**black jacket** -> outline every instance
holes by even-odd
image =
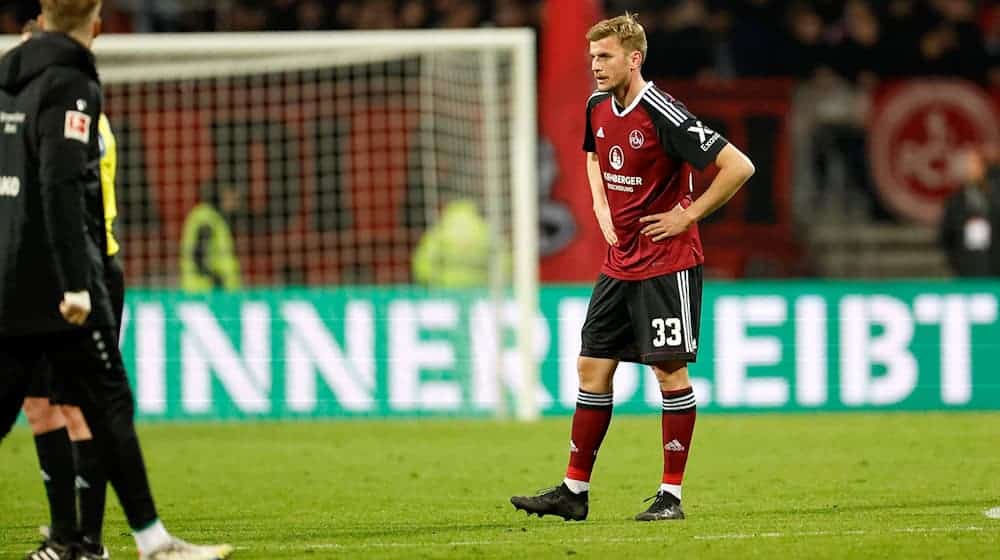
[[[104,274],[105,234],[99,163],[98,121],[102,108],[102,98],[93,53],[70,37],[59,33],[43,33],[13,49],[0,59],[0,335],[43,334],[77,329],[62,318],[58,308],[65,291],[89,290],[93,308],[86,327],[104,327],[114,325]]]
[[[940,228],[940,240],[955,273],[960,276],[973,277],[993,276],[1000,277],[1000,188],[995,184],[984,191],[974,186],[967,186],[957,192],[946,202]],[[967,231],[970,221],[977,219],[990,225],[985,230],[980,227],[980,232],[988,232],[989,236],[983,246],[982,240],[972,239]]]

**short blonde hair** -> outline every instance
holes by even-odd
[[[56,31],[67,32],[77,30],[86,24],[97,12],[101,6],[101,0],[41,0],[42,13],[45,17],[46,27]]]
[[[627,52],[639,51],[644,62],[647,51],[647,41],[644,28],[639,22],[637,14],[626,12],[625,14],[613,18],[602,20],[589,29],[585,37],[590,41],[598,41],[611,36],[617,37]]]
[[[42,31],[42,30],[37,21],[33,19],[26,22],[23,26],[21,32],[23,34],[32,34],[37,33]]]

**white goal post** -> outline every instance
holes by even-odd
[[[131,286],[169,288],[177,287],[180,230],[185,214],[210,191],[239,187],[246,223],[233,225],[246,286],[416,286],[410,259],[424,232],[436,223],[449,200],[474,201],[490,233],[487,293],[494,304],[495,372],[513,369],[501,356],[501,318],[516,301],[516,418],[528,420],[538,417],[538,374],[535,321],[538,315],[538,217],[535,35],[530,29],[105,35],[94,41],[105,97],[105,109],[119,138],[119,200],[125,260]],[[503,383],[498,376],[498,414],[505,414]],[[14,46],[15,38],[0,39],[0,51]]]

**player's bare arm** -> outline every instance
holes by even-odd
[[[714,161],[719,168],[719,172],[707,190],[687,208],[678,205],[667,212],[640,217],[640,222],[648,223],[640,233],[653,238],[654,243],[685,232],[691,225],[700,221],[729,201],[754,173],[755,168],[752,162],[742,151],[730,144],[724,147]]]
[[[593,201],[593,210],[605,240],[609,245],[617,246],[618,240],[615,230],[601,175],[599,159],[596,153],[590,152],[587,156],[587,173]]]

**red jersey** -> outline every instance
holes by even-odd
[[[681,103],[648,82],[629,107],[621,108],[609,92],[595,92],[587,102],[587,122],[583,150],[597,154],[607,197],[619,243],[617,247],[609,246],[601,272],[611,277],[626,280],[641,280],[690,268],[705,262],[697,225],[678,235],[656,243],[640,232],[646,224],[639,221],[642,216],[668,211],[678,204],[687,207],[693,202],[693,167],[700,170],[712,163],[727,141],[696,118]]]

